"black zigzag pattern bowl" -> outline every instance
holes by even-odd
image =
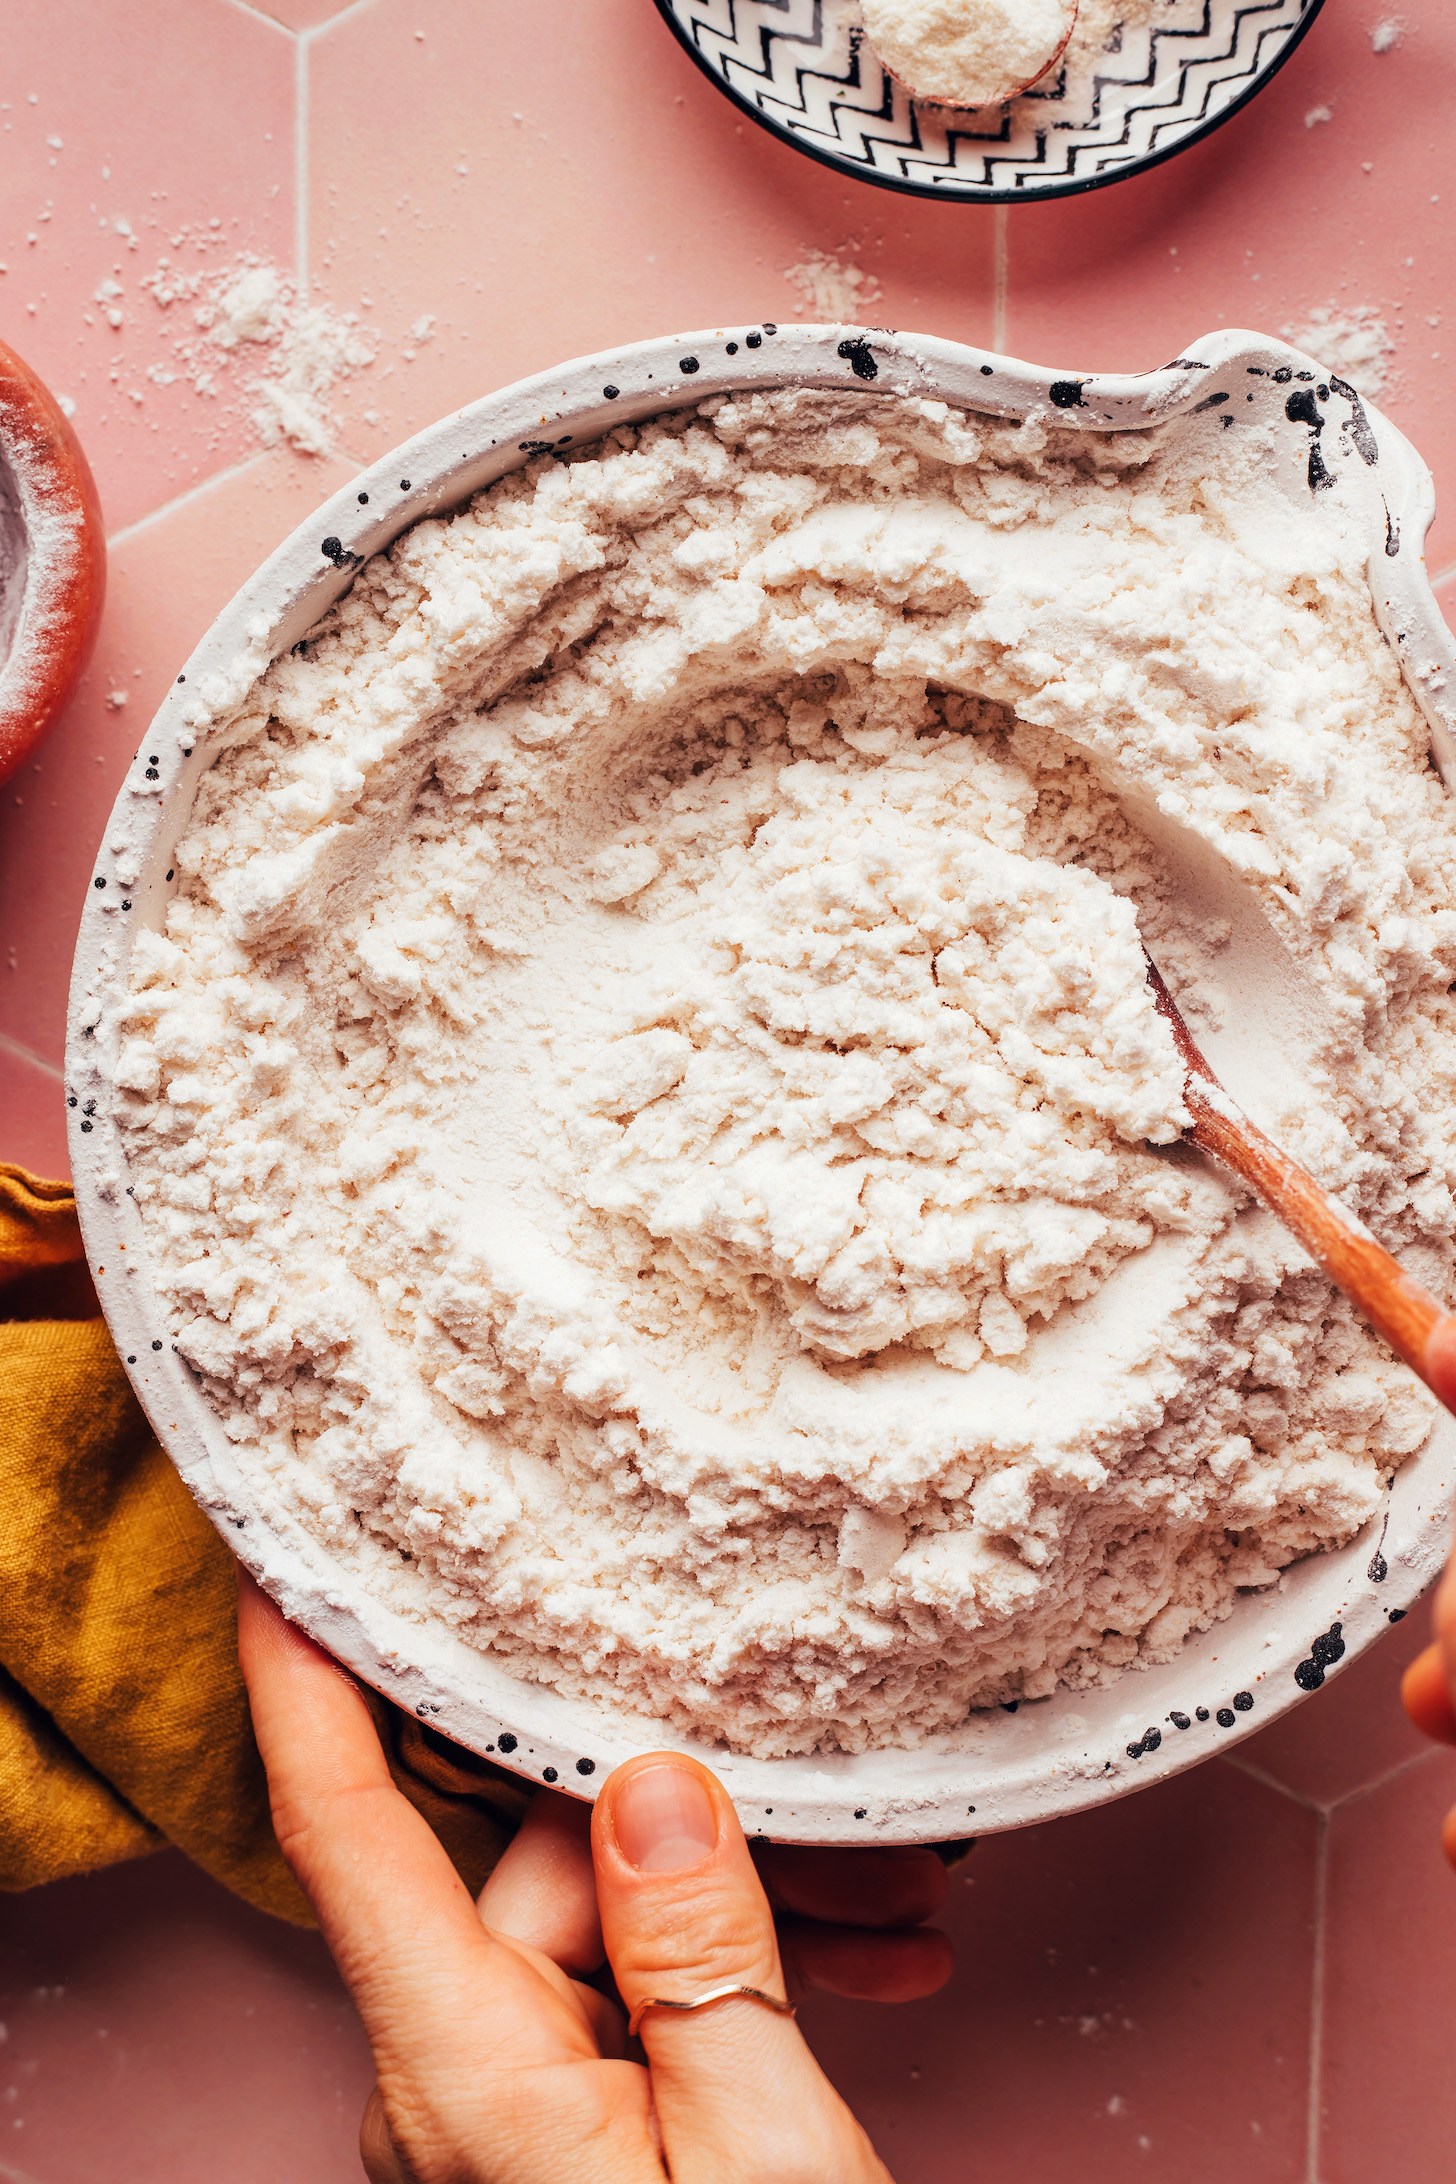
[[[1010,105],[962,111],[915,99],[883,67],[865,36],[857,0],[655,0],[661,15],[708,78],[752,119],[811,157],[876,185],[908,194],[984,202],[1013,202],[1079,193],[1114,182],[1165,160],[1213,130],[1247,102],[1289,57],[1317,16],[1323,0],[1157,0],[1147,15],[1129,5],[1127,20],[1112,23],[1094,65],[1067,63]]]

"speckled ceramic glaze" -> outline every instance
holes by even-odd
[[[965,111],[915,97],[878,61],[852,0],[655,0],[661,15],[710,80],[753,119],[806,154],[861,179],[909,194],[987,202],[1063,196],[1104,186],[1167,159],[1210,132],[1245,104],[1290,56],[1319,12],[1324,0],[1205,0],[1196,26],[1169,30],[1149,21],[1116,25],[1093,71],[1057,66],[1013,104]]]
[[[149,729],[118,799],[88,891],[73,974],[68,1050],[71,1155],[87,1254],[108,1321],[153,1427],[201,1506],[285,1611],[369,1683],[455,1740],[530,1777],[590,1796],[608,1769],[637,1751],[687,1742],[649,1720],[607,1712],[522,1680],[454,1636],[383,1609],[309,1535],[258,1513],[221,1424],[179,1354],[152,1284],[120,1139],[107,1117],[103,1011],[124,985],[138,927],[161,925],[174,882],[172,858],[221,723],[270,659],[297,641],[347,587],[356,568],[418,518],[450,509],[536,452],[589,442],[607,428],[720,390],[779,384],[926,395],[1011,417],[1037,408],[1087,432],[1167,427],[1205,446],[1212,463],[1225,436],[1252,422],[1273,425],[1281,455],[1271,472],[1294,500],[1352,504],[1368,530],[1373,610],[1431,727],[1433,752],[1448,786],[1456,784],[1456,652],[1427,585],[1422,548],[1434,501],[1428,471],[1401,435],[1339,378],[1278,341],[1226,330],[1199,341],[1162,370],[1138,377],[1066,375],[925,337],[858,328],[752,325],[678,336],[571,363],[457,411],[354,480],[268,560],[207,632]],[[1456,1421],[1442,1415],[1425,1449],[1398,1472],[1381,1517],[1341,1552],[1304,1561],[1268,1592],[1242,1595],[1230,1619],[1190,1641],[1175,1661],[1094,1689],[978,1714],[931,1748],[765,1761],[700,1750],[727,1783],[749,1832],[809,1843],[936,1840],[1012,1827],[1117,1797],[1226,1748],[1315,1691],[1412,1604],[1442,1563],[1456,1491]],[[1252,948],[1239,972],[1240,1024],[1206,1045],[1232,1090],[1254,1110],[1297,1046],[1289,993]]]

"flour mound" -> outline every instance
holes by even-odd
[[[1187,907],[1185,858],[1256,909],[1324,1026],[1293,1092],[1261,1117],[1438,1290],[1452,1285],[1456,829],[1418,715],[1371,615],[1362,529],[1335,488],[1307,504],[1285,497],[1270,435],[1080,434],[894,398],[797,392],[725,397],[531,464],[400,539],[224,722],[176,859],[180,889],[101,1032],[154,1278],[261,1508],[390,1605],[578,1698],[767,1755],[950,1737],[969,1712],[1164,1659],[1297,1557],[1348,1541],[1429,1429],[1430,1401],[1243,1188],[1182,1143],[1181,1072],[1143,978],[1143,939],[1208,1037],[1244,1006],[1225,920]]]
[[[1076,0],[862,0],[864,26],[882,62],[918,96],[970,108],[1005,100],[1038,80],[1051,68],[1071,36],[1078,10]]]
[[[1181,1065],[1148,993],[1134,910],[1083,869],[1023,855],[1025,782],[964,738],[917,747],[917,731],[942,727],[922,688],[894,703],[856,674],[831,707],[837,733],[870,762],[780,764],[752,842],[730,842],[714,864],[692,855],[654,890],[655,912],[711,974],[674,1005],[682,1030],[632,1034],[600,1050],[587,1097],[630,1128],[576,1133],[589,1156],[587,1202],[674,1246],[702,1281],[768,1291],[808,1347],[849,1360],[907,1341],[972,1363],[983,1345],[1002,1355],[1025,1347],[1025,1319],[1090,1291],[1118,1257],[1151,1241],[1155,1225],[1141,1199],[1167,1191],[1157,1164],[1123,1158],[1122,1148],[1173,1140],[1184,1118]],[[818,736],[830,726],[831,705],[791,701],[789,726]],[[718,764],[697,778],[727,798],[742,795],[743,758],[725,782]]]

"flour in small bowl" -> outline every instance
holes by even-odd
[[[307,641],[269,668],[225,730],[176,854],[180,888],[104,1031],[152,1275],[270,1523],[308,1535],[383,1600],[576,1697],[762,1755],[923,1743],[986,1708],[1164,1659],[1295,1559],[1350,1539],[1429,1428],[1430,1401],[1242,1186],[1182,1144],[1181,1070],[1143,982],[1144,938],[1209,1039],[1243,1008],[1231,918],[1189,905],[1195,865],[1266,931],[1318,1025],[1292,1089],[1261,1115],[1434,1287],[1451,1288],[1455,826],[1416,711],[1374,620],[1355,517],[1278,489],[1273,439],[1082,433],[961,414],[933,401],[796,392],[726,396],[524,468],[371,561]]]
[[[1160,83],[1175,78],[1187,55],[1189,41],[1206,29],[1204,0],[1078,0],[1073,21],[1070,0],[996,0],[994,5],[976,5],[976,0],[824,0],[832,21],[853,39],[863,39],[884,66],[926,104],[976,111],[1006,105],[1005,142],[1021,141],[1052,125],[1059,129],[1096,127],[1109,91],[1115,101],[1121,86]]]
[[[865,27],[877,55],[917,96],[972,108],[1010,98],[1042,78],[1068,44],[1078,12],[1077,0],[861,0]]]

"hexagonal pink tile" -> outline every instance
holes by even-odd
[[[1431,1752],[1410,1770],[1337,1811],[1330,1822],[1323,2006],[1322,2125],[1318,2176],[1324,2184],[1426,2184],[1451,2175],[1456,2154],[1456,2079],[1450,2067],[1452,2027],[1456,2022],[1456,1880],[1441,1854],[1441,1817],[1456,1800],[1456,1754]]]
[[[358,2184],[357,2128],[374,2074],[362,2030],[319,1936],[290,1928],[239,1902],[174,1852],[8,1899],[0,1955],[0,2015],[8,2033],[0,2054],[0,2177],[72,2184],[255,2184],[259,2178],[307,2179],[309,2184]]]
[[[1285,1798],[1216,1762],[1108,1808],[980,1843],[953,1879],[946,1925],[956,1939],[957,1969],[950,1987],[932,2000],[891,2010],[813,1998],[800,2014],[816,2053],[866,2125],[899,2184],[1019,2184],[1028,2177],[1120,2184],[1141,2176],[1168,2184],[1290,2184],[1304,2172],[1318,1820]]]
[[[123,774],[172,674],[238,585],[282,538],[350,473],[343,463],[303,463],[281,452],[255,458],[244,470],[213,482],[126,537],[112,549],[107,604],[96,654],[76,696],[47,742],[0,793],[0,1033],[59,1067],[64,1047],[64,1010],[74,938],[91,862]]]
[[[647,0],[596,0],[583,9],[558,0],[486,13],[437,0],[380,0],[310,40],[310,242],[313,272],[337,310],[361,306],[386,339],[379,364],[340,393],[351,445],[379,449],[492,387],[581,353],[663,332],[775,318],[857,316],[988,344],[993,327],[992,215],[984,210],[895,199],[832,175],[743,121],[682,54]],[[378,156],[383,124],[390,156]]]
[[[9,340],[74,409],[111,526],[123,525],[252,450],[246,361],[217,359],[209,388],[178,352],[196,341],[195,302],[183,296],[163,309],[159,295],[250,250],[291,269],[295,234],[295,47],[283,29],[229,0],[148,0],[144,29],[103,0],[52,0],[13,11],[6,25],[5,88],[0,101],[0,289]],[[148,287],[165,259],[170,270],[161,284]]]

